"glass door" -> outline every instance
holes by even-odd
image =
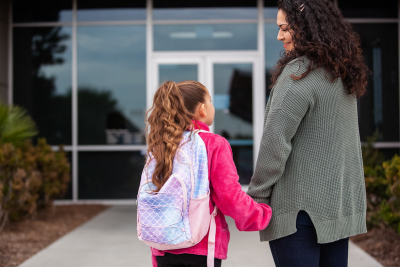
[[[189,80],[193,80],[198,81],[204,83],[204,67],[203,60],[199,57],[189,57],[167,56],[157,57],[152,61],[151,67],[151,71],[152,75],[150,80],[148,80],[147,99],[147,107],[150,108],[152,104],[153,98],[155,92],[163,82],[168,81],[173,81],[177,83],[181,81]]]
[[[213,63],[213,100],[215,109],[214,128],[214,132],[226,138],[232,147],[233,156],[240,179],[240,184],[249,184],[253,171],[253,144],[253,73],[253,64],[249,63]]]
[[[208,87],[213,98],[214,105],[216,110],[212,131],[226,138],[232,147],[233,157],[240,178],[239,180],[241,184],[245,185],[249,184],[252,176],[262,134],[263,118],[265,106],[262,68],[260,68],[260,62],[256,56],[248,55],[234,55],[224,56],[218,55],[208,57],[206,65],[207,81]]]
[[[163,82],[168,81],[173,81],[177,83],[181,81],[189,80],[193,80],[197,81],[198,79],[198,64],[170,64],[164,63],[158,65],[158,85],[161,85]]]
[[[232,147],[233,157],[240,179],[240,183],[245,185],[249,183],[252,176],[259,145],[261,139],[265,104],[265,92],[262,80],[263,74],[263,69],[257,57],[253,55],[239,55],[231,54],[227,55],[207,54],[196,56],[181,55],[177,53],[173,55],[156,57],[152,66],[152,70],[155,75],[148,93],[148,104],[150,108],[155,90],[164,82],[169,80],[176,82],[187,80],[195,80],[204,84],[209,90],[216,111],[213,125],[209,127],[211,131],[226,138]]]

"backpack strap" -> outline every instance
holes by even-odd
[[[209,234],[208,239],[208,248],[207,263],[207,267],[214,267],[214,261],[215,249],[216,229],[216,225],[215,218],[217,214],[218,210],[217,206],[215,206],[211,218]]]
[[[214,267],[215,250],[216,232],[216,225],[215,218],[218,212],[218,209],[216,204],[212,213],[210,225],[208,240],[207,267]],[[210,133],[209,131],[201,130],[202,129],[195,131],[197,132]]]
[[[198,130],[197,129],[193,131],[198,132],[202,132],[207,133],[211,133],[211,132],[204,130],[202,130],[202,129]]]

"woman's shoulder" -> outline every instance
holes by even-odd
[[[307,56],[301,56],[290,61],[285,67],[282,73],[283,75],[283,73],[291,75],[296,75],[296,76],[300,75],[306,71],[311,61],[310,60]]]
[[[318,89],[322,87],[334,87],[338,86],[338,82],[341,86],[342,82],[341,79],[337,79],[333,80],[329,78],[330,74],[322,67],[312,69],[306,76],[299,79],[294,78],[299,77],[307,71],[312,61],[307,56],[301,56],[289,62],[286,66],[281,75],[283,79],[281,81],[288,81],[291,85],[301,91],[309,91],[314,89]]]
[[[284,96],[287,92],[291,91],[293,92],[297,91],[302,92],[308,91],[312,88],[306,84],[305,78],[297,79],[295,78],[300,76],[307,71],[310,61],[307,57],[303,56],[292,60],[287,64],[282,72],[279,77],[273,89],[274,95],[275,97],[279,97],[279,95]]]

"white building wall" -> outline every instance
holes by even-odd
[[[8,102],[8,56],[9,30],[8,32],[9,26],[9,0],[0,0],[0,100],[3,104]]]

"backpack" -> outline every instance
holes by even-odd
[[[150,155],[143,170],[137,200],[137,233],[139,239],[151,247],[161,250],[170,250],[186,248],[193,246],[200,242],[205,236],[209,230],[208,253],[207,266],[214,267],[215,237],[216,231],[215,218],[217,211],[216,205],[213,212],[210,215],[210,191],[208,175],[208,163],[206,147],[198,132],[207,132],[200,129],[200,131],[187,131],[183,134],[183,138],[174,158],[172,174],[168,179],[159,192],[153,192],[157,188],[152,182],[152,177],[157,162]]]

